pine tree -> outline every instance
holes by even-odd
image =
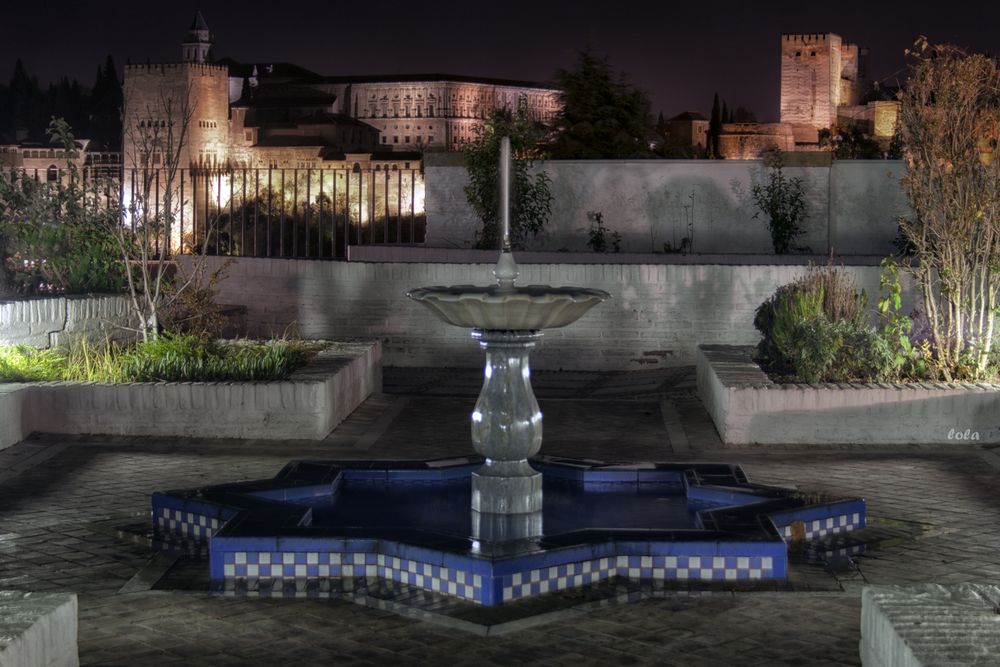
[[[554,136],[549,146],[551,156],[558,159],[618,159],[650,156],[649,142],[653,133],[652,118],[649,100],[645,93],[629,84],[623,75],[614,76],[607,60],[585,50],[579,54],[575,68],[571,70],[558,70],[555,79],[562,91],[562,108],[554,121]]]

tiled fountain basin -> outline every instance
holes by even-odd
[[[697,354],[697,378],[699,394],[723,441],[729,445],[764,444],[993,444],[1000,443],[1000,385],[964,383],[775,384],[752,359],[753,347],[720,345],[700,345]]]
[[[223,438],[322,439],[372,393],[381,389],[381,347],[378,341],[332,343],[287,380],[271,382],[176,382],[112,384],[76,382],[54,382],[0,385],[0,449],[14,444],[34,432],[142,436],[169,436]]]
[[[750,484],[740,466],[721,464],[647,464],[628,466],[542,457],[533,462],[546,477],[546,496],[560,512],[555,486],[574,487],[580,502],[565,505],[576,518],[546,516],[547,534],[535,541],[511,544],[490,553],[468,536],[468,505],[461,496],[393,520],[400,507],[385,502],[387,512],[379,519],[352,494],[407,484],[427,487],[463,485],[481,461],[471,458],[423,462],[293,462],[273,479],[153,494],[153,520],[161,541],[208,542],[212,590],[250,596],[301,597],[335,596],[378,578],[489,606],[618,577],[638,580],[732,582],[785,579],[788,565],[786,536],[814,538],[865,526],[865,503],[859,499],[813,504],[787,490]],[[632,498],[618,525],[608,518],[603,503],[615,495]],[[323,526],[323,514],[343,499],[348,504],[333,522]],[[443,512],[455,512],[455,522],[442,522],[434,518]],[[673,504],[660,514],[654,508],[665,501]],[[349,520],[352,507],[358,507],[356,523]],[[678,498],[687,508],[676,511]]]

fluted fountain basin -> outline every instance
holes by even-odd
[[[545,285],[534,285],[506,288],[491,286],[456,285],[421,287],[408,292],[407,296],[425,305],[444,321],[456,326],[488,330],[527,331],[564,327],[576,321],[594,306],[610,298],[610,293],[599,289],[572,287],[553,287]]]

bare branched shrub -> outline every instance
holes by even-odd
[[[910,268],[919,285],[937,363],[945,377],[980,377],[986,373],[994,332],[1000,276],[1000,163],[995,154],[1000,123],[1000,82],[996,60],[983,55],[969,54],[951,45],[931,45],[922,37],[908,54],[912,59],[909,76],[901,101],[899,130],[907,172],[902,181],[914,215],[900,223],[902,236],[915,250]]]

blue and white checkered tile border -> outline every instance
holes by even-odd
[[[349,553],[327,552],[246,552],[225,552],[223,559],[224,590],[241,590],[243,582],[247,591],[251,593],[261,587],[261,579],[265,579],[273,595],[281,595],[286,588],[295,590],[296,594],[319,587],[320,582],[331,578],[350,579],[363,577],[372,579],[376,577],[474,602],[483,602],[483,582],[481,576],[454,569],[406,559],[367,552]]]
[[[379,576],[389,580],[480,603],[483,598],[483,581],[481,575],[454,569],[380,554],[377,559]]]
[[[159,514],[156,518],[157,526],[163,531],[169,534],[207,542],[219,529],[222,523],[219,519],[171,508],[160,508]]]
[[[527,572],[504,576],[502,580],[502,600],[508,601],[580,586],[616,576],[632,579],[695,581],[732,581],[765,579],[773,577],[773,561],[772,557],[752,556],[617,556],[531,570]]]
[[[860,513],[851,513],[853,514],[804,521],[805,529],[805,539],[815,539],[838,533],[848,532],[859,528],[861,524],[861,518]],[[780,528],[782,537],[787,541],[792,538],[792,522]]]

